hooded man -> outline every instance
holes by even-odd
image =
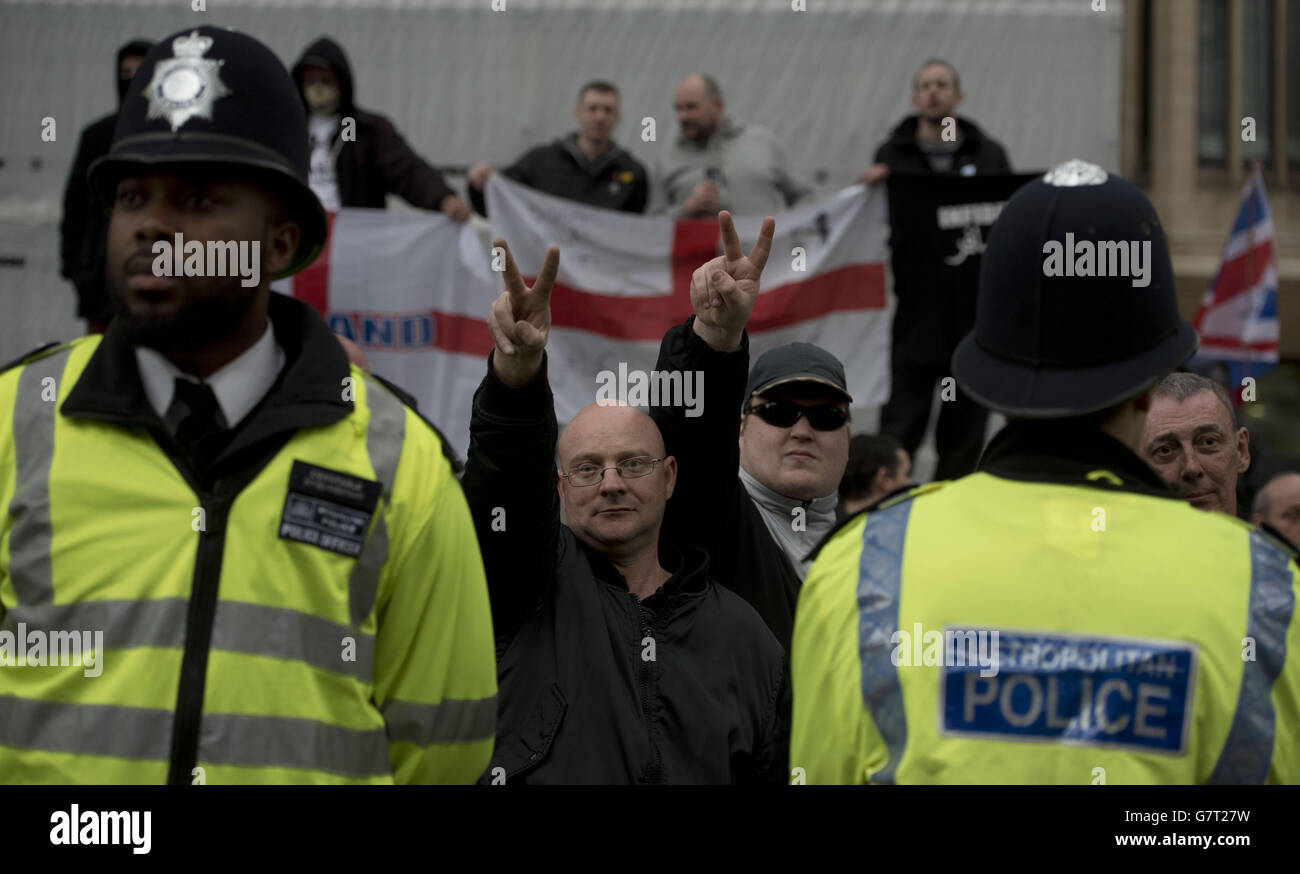
[[[415,152],[386,117],[361,110],[354,102],[354,83],[351,67],[341,47],[329,37],[320,37],[308,47],[291,71],[309,114],[308,131],[311,149],[310,186],[327,210],[335,211],[342,207],[385,208],[386,194],[396,194],[417,208],[441,211],[459,223],[466,221],[470,213],[468,205],[456,195],[439,172]]]
[[[104,277],[106,240],[108,220],[103,208],[95,197],[87,181],[87,171],[91,163],[109,151],[118,114],[117,109],[83,129],[65,188],[61,233],[61,275],[74,283],[78,297],[78,316],[87,320],[89,333],[102,332],[111,316],[111,306]],[[119,109],[137,69],[153,43],[137,38],[126,43],[117,51],[115,69]]]

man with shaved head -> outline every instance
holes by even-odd
[[[482,781],[488,783],[585,784],[785,782],[788,697],[783,650],[757,613],[741,597],[713,582],[703,549],[661,536],[667,502],[677,485],[678,468],[653,420],[638,408],[593,404],[578,412],[559,439],[544,353],[550,325],[549,295],[558,270],[559,252],[552,247],[532,288],[525,285],[503,239],[495,241],[506,251],[506,289],[491,306],[488,321],[495,347],[474,401],[467,468],[463,482],[484,555],[497,643],[500,697],[495,756]],[[732,267],[739,275],[753,269],[746,258]]]
[[[695,72],[680,81],[674,95],[674,108],[680,128],[679,138],[666,144],[667,154],[658,161],[652,172],[651,212],[665,212],[686,217],[713,218],[721,208],[743,215],[762,215],[787,209],[811,193],[811,188],[793,178],[785,155],[771,131],[758,125],[737,123],[727,117],[721,88],[711,76]]]
[[[1256,493],[1251,520],[1252,524],[1271,534],[1282,537],[1294,552],[1300,551],[1300,472],[1286,472],[1273,477]]]

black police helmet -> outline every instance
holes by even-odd
[[[960,342],[952,358],[952,372],[963,389],[983,406],[1022,418],[1061,418],[1098,412],[1140,394],[1188,358],[1198,346],[1194,329],[1179,317],[1168,249],[1159,218],[1149,200],[1130,183],[1082,161],[1068,161],[1020,188],[1004,207],[991,230],[982,259],[975,329]]]
[[[202,26],[176,33],[156,43],[144,59],[121,107],[110,152],[90,166],[90,180],[103,202],[111,204],[117,180],[127,171],[199,163],[237,166],[282,201],[302,233],[293,263],[276,278],[299,272],[316,258],[326,242],[328,227],[325,212],[307,183],[309,160],[306,116],[298,90],[284,66],[270,49],[251,36],[223,28]]]

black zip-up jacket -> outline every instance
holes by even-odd
[[[592,206],[634,213],[644,213],[649,191],[646,169],[625,150],[615,144],[604,154],[590,162],[577,145],[577,133],[571,134],[530,150],[502,172],[504,176],[543,192]],[[486,206],[484,192],[470,184],[468,191],[473,208],[486,217]]]
[[[905,118],[878,149],[875,160],[890,167],[891,226],[890,247],[898,305],[892,321],[892,362],[894,369],[947,364],[957,343],[974,325],[976,305],[975,285],[978,262],[972,259],[959,267],[947,267],[935,258],[931,237],[906,236],[903,213],[914,200],[896,206],[898,177],[921,175],[929,178],[912,181],[912,185],[934,190],[948,185],[942,178],[961,174],[964,168],[973,167],[976,176],[1010,174],[1011,169],[1003,148],[967,119],[957,117],[956,124],[961,136],[950,172],[935,173],[917,141],[918,115]],[[962,284],[963,277],[969,280],[969,286]]]
[[[753,606],[788,654],[791,643],[795,612],[802,581],[782,548],[771,535],[760,512],[738,476],[739,464],[738,428],[749,368],[748,334],[743,335],[740,349],[729,353],[717,352],[693,331],[694,316],[673,327],[663,336],[656,371],[704,372],[702,414],[690,418],[683,407],[659,406],[650,412],[663,434],[667,451],[678,459],[679,475],[664,526],[668,536],[686,540],[706,550],[711,557],[714,577]]]
[[[976,174],[1010,174],[1012,170],[1003,147],[967,118],[955,117],[956,126],[960,134],[960,142],[954,154],[952,173],[961,173],[963,167],[973,166]],[[878,147],[874,161],[888,166],[891,174],[904,173],[934,173],[927,157],[917,142],[916,136],[920,117],[913,115],[905,118],[892,130],[885,142]]]
[[[463,483],[483,551],[498,645],[499,716],[495,755],[482,782],[559,783],[784,783],[787,740],[780,714],[788,705],[783,652],[752,607],[710,578],[708,556],[696,547],[661,538],[660,563],[674,575],[656,594],[639,602],[604,556],[581,543],[561,521],[554,462],[558,431],[545,367],[530,385],[511,390],[494,375],[489,356],[488,373],[474,398],[468,461]]]
[[[385,208],[385,197],[390,192],[399,196],[416,208],[439,211],[442,199],[455,193],[439,172],[415,152],[386,117],[361,110],[353,103],[354,84],[350,65],[341,47],[331,39],[322,37],[310,45],[291,71],[301,95],[303,67],[310,65],[332,68],[339,77],[341,94],[338,112],[341,118],[354,118],[356,123],[355,140],[344,140],[341,120],[331,150],[341,204],[346,207]]]

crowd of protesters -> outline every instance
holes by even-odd
[[[835,355],[808,343],[783,344],[750,362],[747,328],[776,226],[770,217],[745,253],[730,213],[776,213],[808,196],[769,130],[727,117],[720,84],[701,73],[682,78],[673,98],[681,133],[649,172],[612,139],[620,117],[617,87],[592,81],[578,93],[577,132],[531,149],[500,173],[544,191],[608,209],[717,218],[725,251],[693,272],[690,316],[663,335],[656,370],[704,373],[703,413],[592,404],[559,429],[546,373],[551,292],[562,253],[552,248],[530,288],[507,252],[504,289],[487,316],[494,345],[473,404],[469,453],[462,477],[403,391],[367,376],[355,406],[331,411],[307,367],[314,359],[347,371],[310,316],[261,288],[230,303],[230,336],[206,336],[209,355],[185,349],[154,306],[185,280],[154,286],[116,260],[150,237],[171,232],[165,201],[188,174],[251,174],[231,195],[276,229],[278,276],[301,269],[303,247],[319,244],[320,207],[382,206],[389,193],[460,222],[485,208],[482,191],[494,168],[476,163],[463,200],[384,117],[356,107],[352,72],[340,45],[325,37],[309,45],[287,76],[268,68],[264,46],[204,28],[232,82],[246,63],[297,93],[258,142],[279,178],[251,159],[173,152],[148,132],[158,123],[139,98],[109,137],[101,121],[83,136],[65,204],[64,270],[82,296],[82,315],[108,334],[71,352],[88,374],[72,393],[94,424],[29,429],[21,393],[46,358],[28,357],[0,391],[14,406],[5,432],[111,443],[129,456],[143,439],[230,517],[229,532],[257,545],[226,560],[257,563],[258,548],[303,557],[291,584],[310,587],[313,573],[339,581],[341,620],[321,598],[309,624],[352,621],[376,673],[359,679],[375,706],[338,691],[335,705],[387,737],[393,779],[537,783],[790,783],[793,773],[827,781],[1070,781],[1050,757],[1080,740],[1062,728],[1044,744],[1015,744],[1025,704],[1008,691],[980,737],[935,729],[932,678],[900,680],[886,641],[904,613],[939,629],[950,619],[1008,628],[1026,614],[1049,634],[1170,638],[1173,631],[1136,621],[1138,597],[1113,614],[1052,599],[1089,597],[1066,586],[1029,590],[1020,574],[1057,575],[1083,585],[1090,565],[1125,568],[1104,589],[1115,604],[1141,588],[1150,559],[1125,550],[1179,539],[1165,524],[1195,533],[1187,559],[1229,568],[1204,590],[1257,611],[1220,622],[1210,595],[1188,597],[1187,619],[1208,680],[1182,675],[1184,699],[1188,735],[1173,751],[1186,769],[1151,769],[1152,780],[1300,780],[1294,610],[1255,595],[1296,592],[1300,473],[1280,473],[1240,507],[1237,480],[1252,464],[1249,435],[1217,382],[1179,370],[1195,340],[1176,314],[1167,250],[1154,304],[1133,305],[1130,321],[1088,355],[1060,365],[1028,362],[1017,350],[1053,345],[1077,353],[1072,331],[1104,305],[1081,291],[1091,280],[1072,277],[1030,325],[1007,329],[999,308],[1043,292],[1021,235],[995,229],[978,322],[956,353],[963,398],[938,414],[954,484],[916,486],[911,467],[943,368],[896,368],[880,435],[852,434],[850,382]],[[913,114],[896,126],[861,179],[871,185],[899,173],[971,175],[1010,172],[1003,147],[955,111],[963,96],[953,66],[931,59],[913,77]],[[1009,202],[1010,224],[1051,215],[1062,231],[1099,234],[1093,192],[1127,231],[1142,226],[1151,207],[1129,184],[1085,164],[1047,174]],[[106,779],[188,775],[184,766],[225,754],[234,780],[326,780],[344,773],[378,779],[373,758],[356,774],[353,752],[278,771],[233,768],[257,750],[205,747],[203,686],[182,686],[169,771],[105,767]],[[55,738],[77,756],[76,713],[38,707],[40,689],[0,688],[25,706],[8,719],[64,725],[60,734],[5,728],[0,743],[32,779],[69,778],[71,769],[42,758]],[[218,621],[234,610],[215,548],[200,545],[193,575],[213,601],[188,613],[191,627],[206,616],[209,638],[184,647],[237,648],[282,660],[324,658],[318,650],[262,652]],[[256,492],[287,444],[313,463],[282,461],[290,489],[277,541],[262,543],[242,522],[225,471]],[[181,669],[243,671],[271,732],[275,697],[300,675],[205,659]],[[62,505],[44,520],[55,536],[5,552],[20,596],[30,592],[31,549],[60,550],[78,518]],[[129,43],[117,57],[123,95],[147,91],[133,68],[164,76],[172,44]],[[1215,648],[1250,631],[1272,636],[1268,674],[1236,673]],[[1233,771],[1259,703],[1245,700],[1247,683],[1270,702],[1271,753]],[[107,226],[87,221],[93,194],[80,177],[91,164],[118,204]],[[1099,540],[1070,515],[1085,503],[1112,507],[1112,540]],[[323,541],[289,520],[323,512],[355,535]],[[79,472],[64,452],[43,468],[56,504]],[[17,467],[11,513],[22,523],[39,487]],[[241,610],[249,620],[310,598],[291,592]],[[988,408],[1012,419],[979,460]],[[496,707],[485,657],[486,603],[495,645]],[[46,588],[85,596],[58,561]],[[1102,731],[1118,724],[1107,703],[1084,703]],[[1125,756],[1141,781],[1147,734]],[[428,476],[437,513],[419,506],[420,476]],[[964,516],[999,548],[957,530]],[[33,606],[0,600],[5,622]],[[1261,535],[1227,518],[1249,512]],[[989,703],[967,683],[967,709]],[[1140,704],[1137,729],[1159,709]],[[438,584],[422,590],[422,560]],[[257,377],[234,385],[236,364]]]

